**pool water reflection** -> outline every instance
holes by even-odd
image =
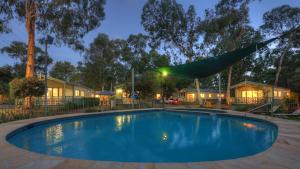
[[[61,121],[47,123],[24,130],[9,138],[9,142],[17,146],[31,151],[49,155],[91,160],[133,162],[194,162],[230,159],[252,155],[265,150],[271,146],[277,137],[277,127],[270,123],[258,120],[221,115],[216,115],[184,113],[161,111],[155,111],[151,112],[138,112],[134,113],[103,115],[77,118]]]

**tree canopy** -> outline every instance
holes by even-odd
[[[26,69],[26,77],[28,78],[34,76],[35,59],[34,61],[35,49],[35,40],[36,30],[44,36],[51,35],[55,40],[55,44],[66,44],[75,49],[83,49],[82,39],[86,33],[100,26],[101,21],[104,19],[104,11],[103,7],[106,0],[87,0],[83,1],[71,0],[63,0],[59,1],[45,0],[40,1],[30,0],[22,0],[16,1],[14,0],[0,1],[0,31],[4,32],[9,29],[6,24],[12,19],[17,19],[25,23],[28,36],[28,43]]]

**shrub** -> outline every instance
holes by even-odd
[[[231,105],[230,109],[238,111],[247,111],[255,107],[254,105],[246,104],[235,104]]]
[[[40,80],[36,77],[31,77],[33,78],[15,79],[10,83],[11,93],[12,98],[16,98],[37,97],[44,95],[45,91],[45,87],[44,82]]]

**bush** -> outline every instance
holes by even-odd
[[[238,111],[247,111],[253,108],[255,108],[255,105],[243,104],[234,104],[232,105],[231,105],[230,109]]]
[[[44,95],[45,91],[45,86],[44,82],[40,80],[36,77],[31,77],[33,78],[15,79],[10,83],[11,93],[12,98],[16,98],[37,97]]]
[[[92,107],[99,106],[99,99],[97,98],[75,98],[71,101],[67,102],[63,105],[65,111],[66,110],[70,110],[68,109],[74,110],[72,109],[87,108]]]

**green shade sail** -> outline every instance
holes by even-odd
[[[275,38],[273,38],[263,42],[257,43],[255,43],[247,47],[238,49],[234,51],[223,54],[218,56],[207,58],[203,60],[199,61],[195,61],[193,62],[175,66],[168,67],[164,67],[159,69],[159,72],[168,72],[168,74],[175,76],[179,76],[189,78],[200,78],[207,77],[211,75],[215,74],[223,70],[239,61],[248,56],[257,50],[258,50],[266,46],[270,43],[278,39],[279,37]]]

